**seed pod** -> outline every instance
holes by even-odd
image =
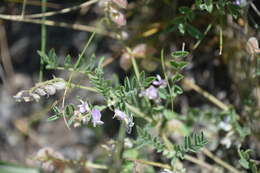
[[[37,88],[34,92],[39,95],[41,96],[45,96],[47,94],[45,90],[41,88]]]
[[[23,100],[23,96],[25,91],[21,91],[19,92],[14,96],[13,97],[17,102],[21,102]]]
[[[52,85],[47,85],[45,86],[44,87],[44,88],[47,94],[50,95],[54,95],[56,92],[56,88]]]
[[[30,95],[37,103],[40,99],[40,96],[39,95],[35,93],[31,93]]]
[[[64,82],[56,82],[51,85],[54,86],[56,90],[60,90],[65,89],[66,85]]]

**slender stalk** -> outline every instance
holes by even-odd
[[[170,94],[171,96],[171,108],[173,112],[173,107],[174,105],[173,100],[173,96],[169,82],[168,76],[167,76],[166,72],[166,68],[164,56],[164,49],[162,49],[161,52],[161,60],[162,68],[164,76],[164,78],[165,78],[167,82],[167,86]]]
[[[222,55],[223,45],[223,33],[221,25],[220,27],[220,34],[219,38],[220,36],[219,40],[220,38],[219,45],[219,55]]]
[[[213,25],[211,24],[213,23],[209,24],[203,34],[203,37],[197,41],[195,45],[194,45],[192,49],[194,50],[197,49],[197,48],[200,44],[201,42],[208,33],[212,27]]]
[[[208,150],[205,148],[203,148],[202,151],[203,153],[213,160],[218,164],[230,171],[230,172],[235,173],[243,173],[241,172],[229,164],[218,157],[216,156]]]
[[[79,5],[74,6],[72,7],[66,8],[56,11],[47,12],[35,14],[32,14],[26,15],[23,17],[28,18],[35,18],[44,17],[48,17],[60,14],[64,14],[69,13],[73,11],[81,9],[91,5],[99,1],[97,0],[91,0],[86,2],[85,2]]]
[[[45,53],[46,49],[47,33],[46,35],[47,31],[46,27],[44,23],[42,23],[41,26],[41,52],[44,53]],[[40,60],[40,66],[39,79],[40,83],[43,79],[43,78],[44,62],[42,58]],[[43,13],[46,12],[46,6],[47,0],[42,0],[42,11]],[[42,17],[42,21],[45,21],[46,19],[46,17]]]
[[[24,17],[26,7],[27,3],[27,0],[23,0],[23,3],[21,16]]]
[[[95,32],[93,32],[88,40],[88,41],[84,47],[80,55],[79,56],[78,60],[77,61],[74,66],[74,68],[77,68],[79,65],[87,49],[89,45],[93,39],[95,35]]]
[[[113,162],[109,170],[109,173],[121,173],[121,166],[123,161],[122,156],[124,150],[124,146],[125,130],[125,123],[121,123],[120,126],[120,128],[118,136],[117,144],[115,150],[113,154]]]
[[[131,60],[134,70],[135,74],[137,78],[138,82],[140,82],[140,73],[136,62],[135,57],[132,56],[132,50],[131,49],[127,47],[127,50],[128,52],[131,56]]]
[[[143,164],[152,166],[166,169],[171,169],[171,166],[170,165],[157,162],[148,161],[148,160],[137,159],[129,158],[125,158],[125,160],[127,160],[140,163]]]
[[[90,32],[95,32],[98,34],[104,35],[110,37],[114,39],[118,39],[118,36],[117,38],[116,33],[106,31],[93,26],[89,26],[80,24],[71,24],[64,22],[59,22],[51,20],[41,20],[37,19],[21,18],[21,16],[19,17],[10,15],[0,14],[0,19],[8,20],[13,21],[19,22],[23,22],[37,24],[43,24],[49,26],[55,26],[59,27],[68,28],[81,31]]]

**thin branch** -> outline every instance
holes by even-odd
[[[229,107],[225,104],[219,100],[214,96],[209,93],[201,88],[192,81],[188,79],[183,79],[183,84],[188,87],[194,90],[206,98],[221,109],[225,111],[228,111],[229,109]]]
[[[98,34],[104,35],[115,39],[117,38],[115,34],[113,33],[98,29],[97,27],[92,26],[88,26],[80,24],[69,24],[64,22],[60,22],[49,20],[41,21],[43,20],[34,19],[22,18],[20,15],[19,17],[8,15],[0,14],[0,19],[8,20],[13,21],[29,23],[39,24],[43,24],[49,26],[55,26],[59,27],[68,28],[81,31],[91,32],[95,32]]]
[[[167,164],[163,164],[158,162],[154,162],[145,160],[138,159],[128,158],[124,158],[127,160],[140,163],[143,164],[144,164],[156,167],[167,169],[171,169],[171,166]]]
[[[252,1],[250,1],[250,4],[253,9],[260,18],[260,12]]]
[[[40,1],[36,0],[27,0],[27,5],[36,6],[42,6]],[[60,5],[58,4],[53,3],[49,2],[47,4],[46,2],[46,7],[50,8],[59,9],[60,7]],[[5,0],[3,1],[14,3],[23,3],[23,1],[19,0]]]
[[[27,3],[27,0],[23,0],[23,4],[22,9],[21,16],[24,17],[26,7]]]
[[[217,163],[228,170],[233,173],[243,173],[241,172],[226,162],[224,161],[220,158],[216,156],[208,150],[205,148],[204,149],[203,147],[202,152]]]
[[[79,5],[73,6],[74,7],[65,8],[61,10],[48,12],[34,14],[26,15],[25,14],[24,18],[33,18],[48,17],[60,14],[70,13],[68,12],[74,11],[79,9],[84,8],[93,4],[99,1],[100,0],[91,0],[89,1],[88,1]],[[19,16],[13,15],[14,16],[18,17]]]

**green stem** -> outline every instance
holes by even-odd
[[[165,78],[167,82],[167,86],[171,97],[171,107],[173,112],[173,106],[174,106],[173,102],[173,98],[174,98],[172,93],[171,88],[170,86],[168,77],[166,73],[166,67],[164,57],[164,49],[162,49],[161,52],[161,59],[162,69],[164,74],[164,78]]]
[[[120,126],[119,134],[118,135],[118,139],[117,143],[116,148],[113,154],[113,162],[109,170],[109,173],[121,173],[121,167],[123,160],[122,155],[124,150],[124,146],[125,130],[125,123],[122,122]]]
[[[46,41],[47,37],[46,32],[47,34],[46,24],[45,26],[44,22],[41,25],[41,52],[44,53],[45,53],[46,49]],[[40,83],[43,79],[43,78],[44,62],[42,58],[40,60],[40,66],[39,79]],[[46,12],[46,6],[47,0],[42,0],[42,13]],[[42,19],[44,21],[46,20],[46,17],[43,16]]]
[[[213,25],[211,24],[213,23],[209,24],[203,34],[203,37],[197,41],[195,45],[194,45],[192,49],[194,50],[197,49],[197,48],[200,44],[201,42],[205,37],[208,33],[212,27]]]
[[[21,16],[24,17],[26,7],[27,3],[27,0],[23,0],[23,3]]]
[[[81,54],[80,54],[78,59],[74,67],[76,69],[79,65],[87,49],[89,45],[93,39],[95,35],[95,32],[93,32],[88,40],[88,41],[82,51]]]

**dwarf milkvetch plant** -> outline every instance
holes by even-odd
[[[68,80],[55,77],[50,80],[36,84],[36,86],[28,90],[24,90],[17,93],[14,97],[17,101],[37,101],[43,96],[49,96],[54,95],[57,91],[65,89],[65,93],[68,88],[78,88],[98,93],[103,97],[104,101],[103,105],[95,105],[91,104],[91,100],[87,100],[82,98],[78,98],[78,104],[71,104],[60,106],[57,104],[53,106],[53,115],[47,119],[51,121],[56,120],[62,117],[65,118],[68,127],[83,127],[91,123],[94,128],[99,128],[106,123],[102,118],[103,110],[108,109],[112,110],[114,114],[112,118],[120,121],[121,125],[116,143],[116,148],[113,153],[112,158],[113,163],[108,172],[120,172],[121,168],[127,163],[123,162],[123,152],[125,132],[129,134],[137,127],[137,138],[134,142],[136,149],[141,153],[140,148],[145,145],[149,145],[162,155],[165,159],[170,160],[172,170],[183,172],[184,169],[175,168],[179,159],[184,159],[185,154],[189,152],[196,152],[205,145],[207,141],[202,133],[184,137],[183,144],[175,144],[167,140],[162,140],[159,134],[164,132],[162,131],[157,134],[150,133],[154,129],[158,130],[165,128],[165,111],[170,111],[169,106],[178,95],[182,94],[182,90],[178,83],[183,77],[180,72],[188,63],[182,59],[190,53],[184,50],[173,52],[172,57],[169,61],[165,62],[163,52],[161,59],[163,64],[167,62],[174,72],[171,78],[167,78],[166,73],[162,75],[148,76],[143,72],[139,72],[137,64],[133,58],[133,66],[135,70],[135,76],[125,78],[122,84],[112,82],[104,78],[103,63],[104,58],[101,58],[97,64],[95,55],[84,59],[81,54],[74,65],[70,56],[66,57],[63,64],[59,64],[58,57],[53,49],[47,54],[40,52],[38,52],[46,65],[46,69],[55,69],[81,73],[89,79],[92,86],[84,86],[73,83],[72,77]]]

